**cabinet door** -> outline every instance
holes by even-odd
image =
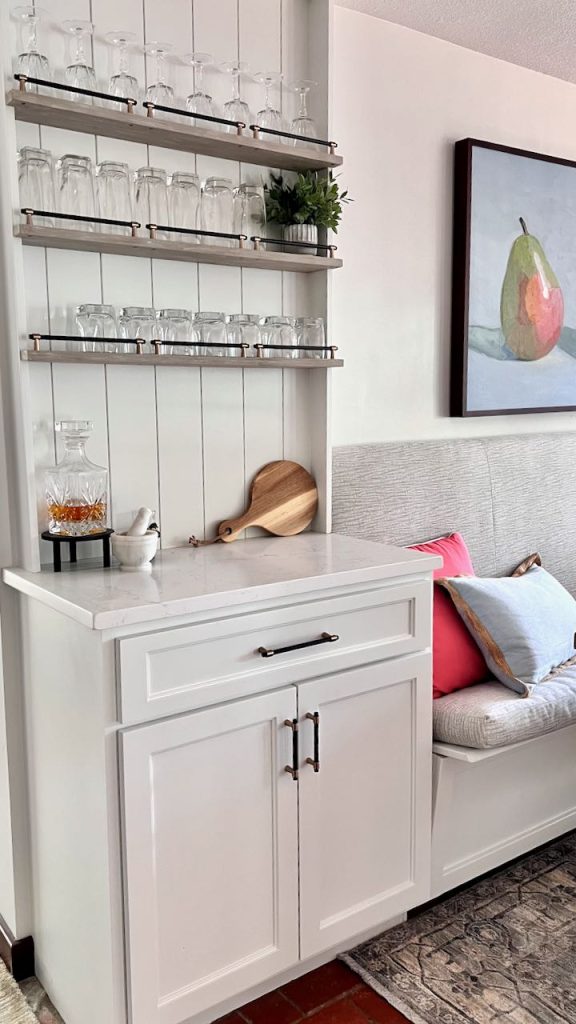
[[[304,958],[351,938],[426,900],[429,892],[431,808],[431,698],[430,657],[423,655],[370,665],[299,685],[300,735],[300,802],[301,953]],[[305,761],[314,758],[314,723],[305,715],[318,712],[319,771]]]
[[[124,822],[129,998],[132,1024],[175,1024],[267,978],[298,960],[297,785],[283,767],[292,764],[292,732],[283,722],[296,716],[296,688],[289,689],[126,731],[121,736],[124,779]]]

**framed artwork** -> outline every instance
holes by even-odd
[[[454,219],[452,326],[451,416],[474,416],[576,410],[576,162],[466,138],[455,145]]]

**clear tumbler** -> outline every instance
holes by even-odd
[[[164,346],[163,353],[178,355],[189,355],[194,354],[196,350],[185,346],[172,347],[171,342],[189,342],[195,340],[192,324],[193,320],[191,312],[187,309],[167,308],[158,311],[156,315],[157,325],[157,336]]]
[[[123,347],[118,343],[97,341],[103,338],[116,338],[118,334],[115,310],[113,306],[100,304],[84,304],[77,307],[76,312],[76,322],[81,336],[84,340],[81,347],[83,352],[116,352]]]
[[[135,218],[144,230],[147,224],[160,225],[165,225],[169,224],[168,204],[167,175],[164,169],[149,166],[138,169],[135,179]],[[159,236],[164,237],[165,233],[160,231]]]
[[[169,213],[169,224],[174,227],[197,229],[197,219],[200,196],[200,184],[198,176],[191,172],[174,172],[171,177],[168,189]],[[196,235],[184,235],[174,232],[171,236],[176,240],[197,243],[200,238]]]
[[[96,180],[99,209],[99,215],[103,218],[108,218],[114,220],[132,221],[132,186],[130,172],[128,164],[110,161],[102,161],[96,167]],[[100,225],[105,233],[126,234],[131,229],[118,225]]]
[[[230,233],[234,232],[233,207],[234,198],[233,191],[233,183],[229,178],[211,177],[205,181],[202,191],[200,207],[200,215],[201,229],[206,231]],[[200,239],[205,244],[216,244],[222,246],[230,246],[230,239],[214,238],[207,236]]]
[[[56,211],[53,161],[51,151],[32,147],[24,147],[19,151],[18,168],[19,192],[21,207],[52,212]],[[53,226],[54,222],[52,218],[35,218],[35,223],[42,223],[49,226]]]
[[[89,219],[98,216],[98,210],[94,184],[93,165],[89,157],[72,154],[66,154],[58,161],[56,167],[58,212],[76,215],[88,218],[87,222],[74,225],[81,230],[94,230],[95,226]]]

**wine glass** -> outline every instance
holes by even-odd
[[[111,76],[109,83],[109,91],[113,96],[136,100],[138,96],[138,80],[130,73],[128,49],[129,44],[134,42],[136,35],[127,31],[119,30],[107,33],[105,37],[106,41],[117,49],[118,55],[118,71]],[[124,109],[124,104],[117,104],[117,108]]]
[[[283,74],[274,72],[260,72],[255,75],[255,80],[265,86],[265,101],[264,108],[257,113],[256,118],[256,122],[258,126],[269,129],[273,131],[285,131],[285,126],[284,121],[280,110],[273,107],[270,98],[270,92],[273,86],[279,85],[283,79]]]
[[[299,80],[289,84],[289,89],[294,92],[299,96],[299,109],[297,115],[291,122],[290,131],[295,135],[317,138],[317,131],[315,122],[309,115],[307,107],[307,97],[309,93],[318,83],[310,80]],[[294,139],[294,145],[299,144]]]
[[[204,91],[204,69],[213,64],[213,59],[210,54],[199,52],[185,54],[182,61],[194,68],[194,79],[195,85],[194,92],[189,95],[186,100],[186,108],[189,112],[209,116],[217,116],[216,108],[212,97]]]
[[[20,51],[16,60],[15,73],[37,78],[49,79],[50,75],[49,63],[47,57],[40,53],[38,46],[38,27],[40,22],[45,16],[46,12],[42,8],[24,5],[13,8],[12,13],[13,18],[19,22],[19,47]],[[38,92],[38,86],[33,86],[34,91]]]
[[[236,122],[242,122],[248,126],[251,121],[251,116],[249,107],[247,103],[240,98],[240,77],[248,72],[248,66],[246,62],[236,61],[226,61],[219,64],[219,68],[222,72],[230,75],[232,80],[232,98],[223,105],[223,116],[227,119]],[[231,132],[235,131],[234,126],[226,126],[226,131]]]
[[[75,88],[85,89],[94,91],[96,87],[96,75],[87,55],[87,40],[92,36],[94,27],[90,21],[82,20],[67,20],[62,23],[62,28],[71,36],[73,51],[71,57],[71,62],[66,69],[66,82]],[[71,98],[77,101],[86,102],[86,98],[78,95],[71,94]]]
[[[167,83],[166,58],[173,48],[170,44],[153,41],[145,45],[144,51],[147,56],[154,59],[153,84],[149,85],[146,91],[146,100],[157,105],[173,106],[175,97],[173,87]]]

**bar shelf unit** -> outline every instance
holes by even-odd
[[[278,142],[252,138],[249,134],[237,134],[180,123],[158,113],[149,118],[140,105],[138,113],[130,113],[19,90],[11,90],[7,96],[7,104],[14,109],[16,120],[129,141],[143,143],[158,147],[189,152],[257,165],[295,171],[331,169],[340,167],[343,161],[339,155],[317,151],[301,146],[289,146]]]
[[[321,257],[246,248],[231,248],[214,245],[193,244],[169,240],[107,234],[96,232],[37,226],[20,225],[14,228],[14,234],[24,245],[93,252],[186,262],[213,264],[245,268],[311,273],[318,271],[337,269],[342,266],[342,261],[334,257]]]

